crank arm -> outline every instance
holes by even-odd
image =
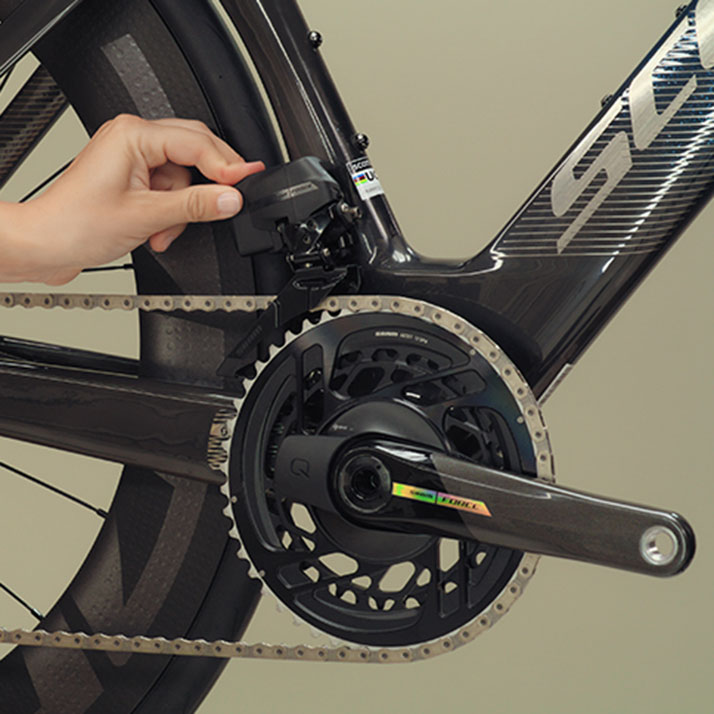
[[[650,575],[670,576],[685,570],[695,551],[694,533],[688,523],[678,514],[583,493],[527,477],[491,469],[437,451],[384,439],[365,440],[351,447],[342,439],[329,437],[288,437],[277,458],[283,493],[287,484],[295,493],[295,499],[325,509],[335,509],[360,526],[400,532],[428,533],[445,537],[466,538],[518,550],[584,561]],[[314,474],[327,472],[329,462],[329,495]]]

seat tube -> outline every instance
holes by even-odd
[[[381,189],[368,196],[359,187],[357,175],[373,169],[366,156],[367,139],[356,131],[319,51],[320,38],[309,30],[298,4],[293,0],[227,0],[223,5],[240,33],[257,69],[281,127],[288,152],[292,159],[313,155],[327,161],[333,168],[351,203],[361,207],[364,215],[359,225],[361,262],[386,262],[394,256],[408,256],[410,251],[403,239],[399,227],[387,200]]]

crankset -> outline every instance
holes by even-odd
[[[363,311],[340,311],[335,297],[316,325],[308,322],[299,334],[289,334],[249,385],[239,411],[230,467],[230,496],[244,554],[252,570],[282,604],[314,628],[350,643],[382,647],[414,647],[458,633],[473,633],[473,622],[490,625],[508,609],[533,574],[536,559],[523,552],[556,555],[657,575],[672,575],[684,569],[694,553],[693,532],[681,516],[559,488],[552,483],[552,458],[546,430],[536,400],[515,367],[486,336],[461,319],[434,306],[401,298],[379,298],[370,309],[368,299],[352,299]]]
[[[245,396],[231,400],[234,408],[220,422],[221,459],[208,448],[205,466],[222,484],[239,556],[249,561],[249,572],[300,620],[340,641],[333,646],[291,646],[151,637],[0,629],[0,641],[31,646],[219,657],[246,657],[382,663],[415,661],[451,651],[492,626],[510,609],[533,575],[539,558],[532,550],[666,576],[684,569],[694,554],[694,537],[686,521],[673,514],[586,495],[554,486],[551,446],[537,401],[515,366],[486,335],[454,314],[427,303],[401,297],[349,295],[328,297],[298,331],[289,331],[245,382]],[[53,309],[254,311],[268,307],[271,299],[258,296],[128,296],[1,293],[0,305]],[[35,344],[3,346],[24,359],[46,359]],[[208,447],[216,440],[215,424],[209,420]],[[125,385],[104,384],[108,399],[113,388],[125,393]]]
[[[193,408],[185,449],[176,456],[177,434],[166,437],[170,454],[141,450],[136,463],[153,463],[160,470],[221,485],[239,557],[249,561],[249,574],[297,618],[336,641],[336,647],[283,646],[100,634],[0,631],[0,640],[24,645],[230,657],[250,656],[335,661],[388,662],[430,658],[466,643],[498,621],[522,593],[543,553],[655,575],[672,575],[685,569],[694,554],[694,535],[685,520],[676,514],[576,492],[553,484],[553,456],[538,402],[516,367],[490,338],[458,315],[421,301],[395,296],[334,295],[359,291],[360,273],[353,251],[360,211],[345,202],[338,183],[317,159],[307,157],[246,179],[240,186],[248,203],[236,247],[243,255],[282,252],[294,274],[277,296],[179,295],[147,296],[0,294],[0,306],[179,312],[260,312],[251,331],[216,367],[219,375],[243,380],[243,395],[171,394],[173,409]],[[106,404],[119,397],[166,407],[162,386],[115,376],[90,386]],[[40,363],[47,359],[46,346],[4,339],[0,350],[6,357]],[[56,404],[53,384],[68,377],[49,372],[42,383],[47,403]],[[111,444],[94,440],[95,455],[111,457]],[[6,377],[17,388],[18,366],[10,363]],[[95,355],[71,354],[92,370]],[[249,366],[256,347],[265,360]]]

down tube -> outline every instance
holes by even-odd
[[[364,292],[402,295],[431,301],[456,312],[485,330],[507,351],[540,397],[565,366],[575,361],[707,201],[714,187],[714,12],[714,0],[702,0],[689,5],[657,45],[489,247],[470,262],[460,265],[425,260],[407,245],[384,196],[368,199],[360,226]],[[359,201],[344,166],[364,153],[355,140],[355,131],[316,47],[308,42],[308,29],[295,0],[224,0],[224,5],[241,32],[285,132],[284,137],[292,159],[312,153],[332,164],[354,201]]]
[[[711,196],[714,180],[714,0],[702,0],[687,7],[654,50],[620,88],[585,133],[485,251],[457,271],[459,278],[446,279],[439,288],[430,288],[414,269],[403,270],[395,287],[408,293],[421,292],[474,320],[511,353],[538,395],[542,395],[568,364],[572,365]]]

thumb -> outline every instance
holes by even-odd
[[[151,216],[150,232],[155,233],[172,226],[193,222],[205,222],[225,219],[236,215],[243,207],[243,199],[240,193],[234,188],[222,185],[197,185],[171,191],[150,191],[152,205],[146,215]]]

